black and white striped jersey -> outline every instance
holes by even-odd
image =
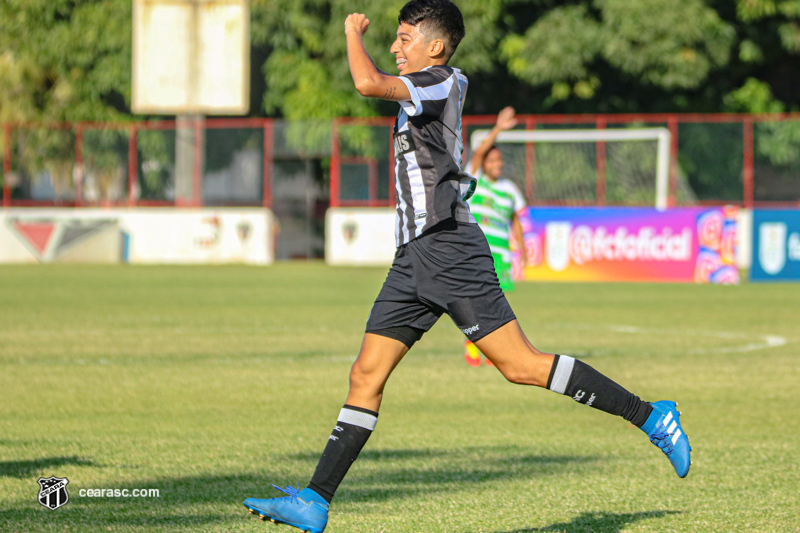
[[[397,194],[397,218],[395,226],[396,243],[398,247],[412,240],[441,221],[453,218],[460,222],[475,223],[466,202],[462,199],[458,185],[471,177],[461,170],[462,147],[461,114],[468,83],[467,78],[457,69],[441,64],[398,77],[406,84],[411,95],[411,101],[400,102],[401,108],[394,126],[395,182]]]

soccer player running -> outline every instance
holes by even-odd
[[[506,107],[499,112],[496,124],[474,152],[467,170],[478,179],[475,193],[469,200],[470,209],[478,224],[485,234],[493,257],[494,265],[501,289],[507,294],[515,288],[512,275],[513,265],[513,253],[511,249],[512,234],[519,248],[521,262],[524,266],[527,261],[523,232],[519,214],[526,208],[525,199],[513,181],[502,177],[504,163],[501,151],[494,143],[500,132],[512,128],[516,125],[515,110],[511,107]],[[465,339],[464,358],[470,366],[477,367],[481,366],[481,353],[472,341]],[[492,366],[491,361],[487,359],[485,364]]]
[[[647,403],[577,359],[538,351],[524,335],[498,283],[486,238],[474,220],[465,201],[472,178],[461,171],[461,114],[468,79],[448,62],[464,35],[463,19],[457,7],[447,0],[413,0],[401,8],[396,38],[389,50],[395,55],[399,77],[378,70],[364,47],[362,38],[370,23],[363,14],[350,14],[345,21],[348,61],[356,89],[361,95],[400,102],[400,109],[395,125],[397,210],[395,259],[368,317],[361,349],[350,371],[350,390],[308,487],[280,489],[288,496],[268,499],[247,498],[243,505],[266,520],[291,525],[306,532],[321,533],[327,525],[329,506],[337,488],[375,428],[384,388],[393,370],[416,341],[446,313],[511,383],[539,386],[620,417],[641,428],[668,457],[680,478],[688,475],[691,451],[674,402]]]

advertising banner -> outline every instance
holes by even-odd
[[[524,269],[517,268],[521,278],[527,280],[673,282],[721,283],[728,284],[738,283],[739,277],[735,262],[737,208],[680,208],[661,211],[651,208],[619,208],[531,208],[522,219],[528,263]]]
[[[751,281],[800,281],[800,210],[753,210],[753,253],[750,277]]]

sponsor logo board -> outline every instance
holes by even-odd
[[[753,253],[750,277],[752,281],[783,281],[800,280],[800,210],[757,210],[753,212]]]
[[[689,208],[660,211],[650,208],[530,208],[522,218],[528,262],[527,266],[516,270],[522,279],[578,281],[658,281],[712,283],[738,283],[738,271],[735,267],[736,208]]]

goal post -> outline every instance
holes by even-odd
[[[655,192],[655,207],[659,210],[666,210],[668,206],[670,131],[665,128],[633,128],[631,129],[586,129],[548,130],[511,130],[501,132],[496,138],[497,143],[533,144],[546,143],[614,143],[642,141],[655,141],[657,145],[655,157]],[[488,129],[474,131],[471,137],[471,147],[474,152],[489,133]]]

